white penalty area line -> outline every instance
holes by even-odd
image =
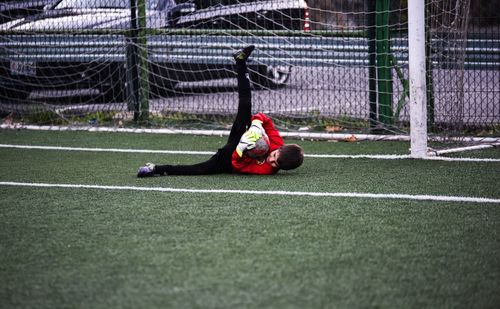
[[[71,151],[103,152],[128,153],[172,154],[191,155],[212,155],[216,152],[210,151],[196,151],[174,150],[157,150],[135,149],[105,148],[95,148],[73,147],[51,146],[29,145],[0,144],[0,148],[28,149],[39,150]],[[323,154],[307,154],[306,152],[305,157],[316,158],[350,159],[364,159],[387,160],[395,160],[414,159],[409,155],[345,155]],[[437,157],[431,156],[422,159],[426,160],[441,161],[472,162],[500,162],[500,159],[482,158]]]
[[[192,151],[178,150],[180,151],[172,150],[156,150],[134,149],[106,148],[94,148],[72,147],[50,146],[28,145],[20,145],[0,144],[0,148],[28,149],[41,150],[71,151],[103,152],[129,153],[145,153],[174,154],[200,155],[212,155],[216,152],[206,151]]]
[[[408,200],[427,201],[458,202],[481,203],[493,203],[500,204],[500,199],[477,197],[451,196],[429,195],[388,194],[361,193],[351,192],[311,192],[289,191],[232,190],[218,189],[199,189],[177,188],[153,187],[129,186],[115,186],[95,185],[73,184],[28,183],[16,182],[0,182],[0,186],[24,187],[43,188],[57,188],[80,189],[115,190],[122,191],[135,191],[177,193],[231,194],[250,195],[295,196],[326,197],[349,198],[386,199]]]

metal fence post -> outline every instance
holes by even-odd
[[[139,101],[140,105],[138,121],[146,121],[149,117],[149,80],[148,57],[147,43],[146,24],[146,0],[137,0],[138,14],[138,23],[139,29],[138,44],[139,56],[138,60],[139,70]]]
[[[427,101],[427,121],[428,129],[432,129],[434,126],[434,85],[432,71],[433,73],[433,68],[431,54],[432,45],[431,44],[431,33],[430,22],[428,18],[430,14],[428,7],[429,7],[429,0],[425,0],[425,6],[426,8],[424,13],[425,15],[425,47],[426,69]]]
[[[392,64],[390,60],[391,53],[390,48],[389,12],[389,0],[378,0],[376,3],[376,53],[377,61],[378,93],[379,115],[379,121],[385,124],[389,124],[393,123],[392,98],[393,93],[392,72]]]
[[[139,94],[138,62],[137,39],[138,33],[136,7],[137,9],[136,0],[130,0],[130,31],[127,32],[126,43],[126,72],[127,96],[126,94],[127,100],[128,110],[134,112],[134,121],[138,121],[139,111]]]
[[[377,81],[376,54],[376,18],[375,14],[376,8],[375,1],[368,1],[367,27],[368,41],[368,53],[369,65],[368,69],[369,73],[369,115],[370,125],[371,129],[375,129],[378,123],[377,98]]]
[[[147,41],[145,28],[147,23],[145,17],[146,11],[145,0],[130,0],[131,14],[131,29],[126,41],[127,45],[126,50],[127,72],[128,96],[128,107],[134,111],[134,121],[144,121],[148,119],[149,115],[149,98],[148,67]]]

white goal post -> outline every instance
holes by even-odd
[[[409,76],[410,98],[410,128],[411,150],[411,156],[415,158],[425,158],[427,155],[427,108],[426,85],[425,32],[425,1],[421,0],[408,0],[408,30],[409,52]]]

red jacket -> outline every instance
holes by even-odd
[[[237,173],[252,174],[269,175],[274,174],[278,172],[279,168],[275,168],[265,161],[267,160],[259,161],[256,159],[251,158],[244,155],[240,157],[235,150],[232,155],[232,163],[233,171]],[[276,129],[271,119],[262,113],[258,113],[252,117],[252,121],[256,119],[262,121],[262,125],[267,134],[269,138],[270,145],[269,149],[268,154],[273,151],[280,148],[284,143],[283,139],[279,133]]]

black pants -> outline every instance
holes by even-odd
[[[231,157],[241,137],[251,124],[251,94],[250,83],[246,75],[247,71],[246,62],[236,64],[239,101],[237,114],[232,126],[228,140],[225,146],[221,148],[207,161],[191,165],[156,165],[155,170],[155,174],[166,175],[201,175],[225,173],[232,173]]]

